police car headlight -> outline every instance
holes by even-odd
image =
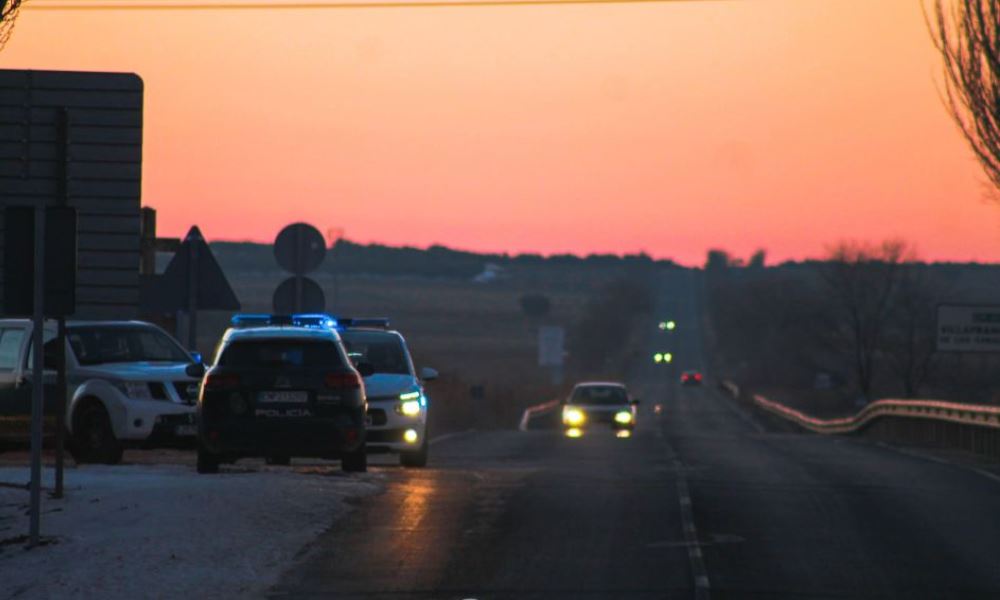
[[[627,411],[620,411],[615,414],[614,419],[617,424],[627,425],[631,423],[633,419],[631,412]]]
[[[563,412],[563,420],[564,424],[575,427],[583,424],[586,419],[584,412],[576,408],[566,408]]]
[[[419,415],[421,408],[419,400],[408,400],[403,402],[399,406],[399,410],[401,414],[411,417]]]
[[[150,389],[149,384],[145,382],[124,381],[116,384],[116,386],[127,398],[135,400],[152,400],[152,395]]]

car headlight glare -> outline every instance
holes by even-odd
[[[626,425],[632,423],[633,417],[630,411],[620,411],[615,414],[614,418],[615,422],[619,424]]]
[[[413,429],[407,429],[404,433],[404,441],[409,444],[413,444],[417,442],[419,438],[418,433]]]
[[[575,427],[583,424],[586,419],[584,412],[576,408],[568,408],[563,411],[563,420],[564,424]]]
[[[401,414],[412,417],[419,415],[421,408],[419,400],[408,400],[403,402],[399,406],[399,410]]]

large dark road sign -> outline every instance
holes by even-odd
[[[12,70],[0,70],[0,208],[15,206],[68,206],[76,209],[78,228],[78,267],[75,290],[77,318],[136,318],[139,296],[139,217],[141,184],[143,81],[135,74]],[[10,279],[0,259],[0,287],[23,284]],[[0,250],[6,245],[1,242],[7,228],[0,213]],[[0,315],[8,312],[0,305]]]
[[[314,226],[304,223],[295,223],[285,227],[277,236],[273,247],[276,260],[283,269],[295,275],[304,275],[314,270],[322,263],[326,252],[325,241],[322,235]]]

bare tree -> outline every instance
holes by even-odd
[[[946,97],[949,110],[995,188],[1000,189],[1000,0],[934,0],[933,29],[936,43],[944,60]]]
[[[907,398],[915,397],[931,375],[937,363],[935,328],[936,301],[944,291],[939,282],[935,281],[926,267],[918,265],[906,265],[901,272],[897,296],[893,304],[884,346],[884,353],[887,364],[899,381]]]
[[[877,245],[843,240],[830,248],[827,262],[820,264],[821,276],[826,285],[831,309],[836,316],[837,329],[829,333],[838,342],[849,357],[859,390],[866,398],[870,397],[877,361],[894,298],[899,289],[903,264],[911,258],[911,252],[905,241],[889,240]]]

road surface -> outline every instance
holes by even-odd
[[[664,276],[657,311],[679,322],[674,334],[650,334],[650,355],[668,344],[678,360],[674,368],[641,367],[631,382],[642,393],[642,421],[633,439],[617,439],[608,432],[589,433],[580,439],[563,438],[557,431],[483,432],[452,437],[433,446],[430,469],[412,471],[386,466],[387,488],[321,537],[271,592],[274,598],[408,599],[741,598],[1000,598],[1000,483],[964,467],[937,462],[858,440],[768,431],[712,387],[679,387],[674,383],[679,369],[704,366],[697,280],[683,272]]]

